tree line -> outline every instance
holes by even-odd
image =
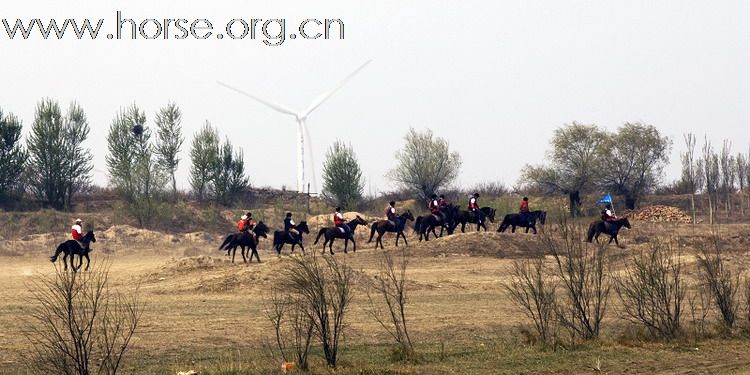
[[[634,209],[639,199],[661,187],[664,169],[668,163],[672,141],[652,125],[641,123],[625,123],[614,132],[596,125],[573,122],[557,128],[553,133],[545,164],[524,166],[516,191],[569,195],[570,215],[580,216],[583,194],[607,192],[624,197],[626,208]],[[54,99],[42,99],[37,105],[30,132],[24,144],[21,140],[22,123],[17,117],[0,109],[0,198],[32,196],[48,207],[60,210],[70,210],[74,197],[91,185],[92,153],[85,145],[90,129],[85,113],[77,102],[71,103],[65,113]],[[182,114],[177,104],[169,103],[158,111],[150,123],[142,110],[134,104],[120,110],[111,121],[107,138],[107,169],[111,188],[118,193],[130,213],[145,227],[163,204],[174,202],[179,198],[175,173],[181,161],[179,155],[185,139],[182,133]],[[451,187],[459,174],[462,163],[460,153],[450,149],[449,141],[436,135],[429,129],[421,132],[410,128],[404,136],[402,148],[394,153],[395,166],[385,174],[402,195],[423,199]],[[207,121],[194,135],[190,147],[190,191],[197,200],[231,206],[250,185],[245,170],[242,149],[232,144],[227,137],[222,143],[219,130]],[[707,192],[711,215],[721,205],[728,210],[731,205],[731,192],[750,186],[750,153],[731,155],[731,143],[725,141],[720,153],[706,139],[699,155],[694,134],[685,135],[687,151],[682,154],[682,178],[667,187],[679,193]],[[365,180],[353,146],[337,139],[327,151],[323,167],[322,197],[330,203],[346,209],[355,209],[363,203]]]
[[[46,98],[37,103],[33,121],[25,142],[21,141],[22,121],[12,114],[0,110],[0,197],[5,201],[35,198],[44,206],[59,210],[70,210],[77,195],[91,186],[93,159],[91,149],[85,146],[91,128],[84,111],[78,103],[72,102],[64,113],[57,101]],[[157,112],[152,123],[148,121],[146,113],[135,104],[122,109],[113,118],[108,129],[106,163],[110,186],[125,203],[126,210],[135,217],[141,226],[147,226],[161,206],[177,200],[178,194],[175,173],[181,161],[179,155],[185,139],[182,130],[182,112],[175,103],[169,103]],[[228,138],[221,144],[218,130],[207,121],[193,137],[190,154],[192,165],[190,176],[191,187],[199,200],[228,205],[238,198],[239,194],[249,186],[249,179],[245,172],[242,149],[231,144]]]

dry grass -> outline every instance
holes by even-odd
[[[421,359],[409,362],[391,362],[390,336],[368,315],[366,295],[361,291],[352,302],[348,332],[340,358],[339,373],[449,374],[518,373],[591,373],[596,366],[604,373],[734,373],[750,367],[746,354],[750,341],[737,336],[732,339],[714,339],[693,345],[652,343],[640,340],[636,334],[624,335],[628,324],[617,318],[617,300],[611,300],[613,310],[602,326],[604,338],[597,343],[564,351],[547,351],[528,345],[520,327],[525,318],[507,299],[501,284],[508,280],[513,261],[538,250],[539,238],[530,234],[465,233],[421,243],[409,232],[409,298],[410,332]],[[261,264],[232,264],[216,249],[223,237],[217,233],[165,234],[119,225],[100,232],[92,258],[107,258],[112,262],[110,278],[116,287],[129,288],[141,281],[141,296],[147,306],[129,356],[125,358],[126,373],[173,373],[194,369],[204,373],[274,373],[280,365],[269,356],[267,346],[273,332],[263,310],[265,299],[289,260],[288,254],[278,258],[267,239],[260,243]],[[0,242],[0,337],[0,373],[21,373],[21,354],[28,348],[22,334],[22,317],[29,311],[28,282],[39,275],[54,272],[47,258],[65,235],[40,234]],[[691,286],[697,273],[692,244],[710,234],[708,225],[662,224],[639,225],[636,221],[632,230],[622,232],[620,238],[626,249],[609,247],[614,271],[621,270],[633,250],[644,248],[651,237],[677,237],[686,244],[684,272]],[[720,228],[730,266],[745,270],[750,263],[750,224],[734,224]],[[336,253],[356,270],[374,276],[379,262],[363,231],[358,234],[358,252],[346,254]],[[314,373],[328,373],[316,350],[310,359]],[[384,236],[385,247],[393,247],[393,235]],[[310,247],[313,241],[308,236],[305,243]]]

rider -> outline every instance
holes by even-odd
[[[76,219],[74,224],[71,228],[71,234],[72,238],[80,243],[83,239],[82,228],[82,221],[80,218]]]
[[[480,214],[479,206],[478,201],[479,196],[480,196],[478,192],[473,193],[475,194],[469,196],[469,200],[468,207],[469,212],[476,217],[477,221],[477,223],[481,224],[482,218]]]
[[[430,199],[428,203],[428,209],[430,210],[431,214],[435,216],[438,220],[442,220],[443,218],[442,212],[440,210],[441,207],[438,198],[436,194],[432,194]]]
[[[295,225],[293,218],[292,220],[292,215],[291,211],[286,213],[286,217],[284,220],[284,229],[289,235],[292,240],[297,240],[298,236],[299,236],[299,232],[296,228],[296,223]]]
[[[610,203],[607,203],[604,210],[602,210],[601,215],[601,219],[604,221],[613,221],[617,220],[617,218],[612,208]]]
[[[438,204],[440,208],[447,207],[449,204],[445,198],[444,194],[441,194],[439,197]]]
[[[386,217],[389,222],[393,225],[395,226],[395,220],[398,216],[396,212],[395,205],[395,201],[390,201],[388,206],[386,210]]]
[[[345,235],[351,233],[351,229],[345,221],[343,216],[340,212],[340,207],[336,207],[335,212],[333,218],[334,223],[336,227],[341,229]]]
[[[238,229],[240,232],[244,232],[249,234],[253,236],[257,241],[257,236],[252,230],[254,229],[255,223],[252,217],[252,212],[248,212],[242,216],[240,221],[238,223]]]
[[[531,223],[531,217],[529,208],[528,197],[523,196],[519,209],[519,213],[524,220],[528,221],[530,225]]]

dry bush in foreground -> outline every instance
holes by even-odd
[[[337,258],[319,256],[314,252],[309,255],[300,257],[292,257],[288,268],[283,271],[278,286],[287,295],[289,300],[300,306],[303,314],[311,319],[316,334],[321,343],[325,359],[329,367],[336,367],[339,344],[345,327],[344,320],[347,310],[352,299],[357,277],[356,273],[347,265]]]
[[[314,326],[312,318],[304,309],[303,301],[293,299],[294,296],[287,294],[282,291],[275,291],[270,298],[269,304],[267,310],[267,316],[274,328],[276,344],[284,362],[288,362],[290,358],[288,353],[291,350],[298,365],[300,370],[305,371],[309,370],[308,355],[312,342]]]
[[[406,277],[407,261],[405,250],[401,249],[396,259],[387,252],[382,253],[377,274],[371,284],[367,294],[370,305],[370,313],[381,326],[392,336],[399,348],[399,353],[407,359],[413,356],[414,352],[413,344],[409,335],[406,312],[407,299],[406,294]],[[385,303],[387,310],[380,309],[374,300],[373,291],[376,296],[380,296]]]
[[[109,279],[109,265],[105,263],[94,263],[90,272],[70,273],[57,267],[54,276],[42,276],[30,283],[32,311],[26,325],[26,335],[32,347],[26,355],[30,369],[34,372],[49,374],[116,374],[136,330],[143,311],[143,304],[138,298],[138,288],[131,294],[121,293],[110,288]]]
[[[708,242],[704,242],[699,244],[698,264],[703,285],[708,291],[716,306],[721,314],[724,326],[727,330],[731,330],[734,326],[736,322],[738,305],[738,297],[737,293],[739,285],[739,274],[734,274],[729,268],[723,255],[723,251],[718,234],[714,233]]]
[[[555,296],[556,286],[544,265],[544,256],[540,256],[528,259],[522,259],[514,261],[511,273],[511,281],[503,285],[511,301],[520,306],[524,313],[532,320],[536,333],[543,344],[553,344],[556,336],[555,311]]]
[[[612,282],[607,269],[606,245],[592,245],[584,241],[584,231],[582,227],[568,223],[563,215],[557,231],[549,231],[542,234],[542,243],[546,250],[550,252],[554,259],[562,293],[556,298],[555,307],[557,320],[561,326],[567,330],[573,340],[579,337],[585,340],[595,339],[599,336],[601,324],[605,314]],[[559,238],[549,233],[559,233]]]
[[[683,309],[683,303],[685,296],[685,283],[682,277],[682,263],[680,259],[681,251],[670,243],[658,242],[652,242],[649,249],[634,255],[631,264],[626,266],[624,273],[617,281],[616,290],[622,302],[623,308],[627,319],[645,326],[653,337],[667,339],[673,339],[679,334],[681,329],[680,320]]]

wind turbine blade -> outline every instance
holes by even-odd
[[[231,86],[222,82],[217,81],[218,84],[243,95],[248,97],[265,105],[272,109],[282,113],[288,114],[296,117],[297,113],[290,109],[286,107],[276,104],[267,101],[244,91]]]
[[[373,60],[368,60],[358,68],[350,74],[340,82],[333,88],[320,96],[314,101],[311,104],[305,111],[301,113],[301,117],[306,117],[326,100],[336,92],[350,79]]]

